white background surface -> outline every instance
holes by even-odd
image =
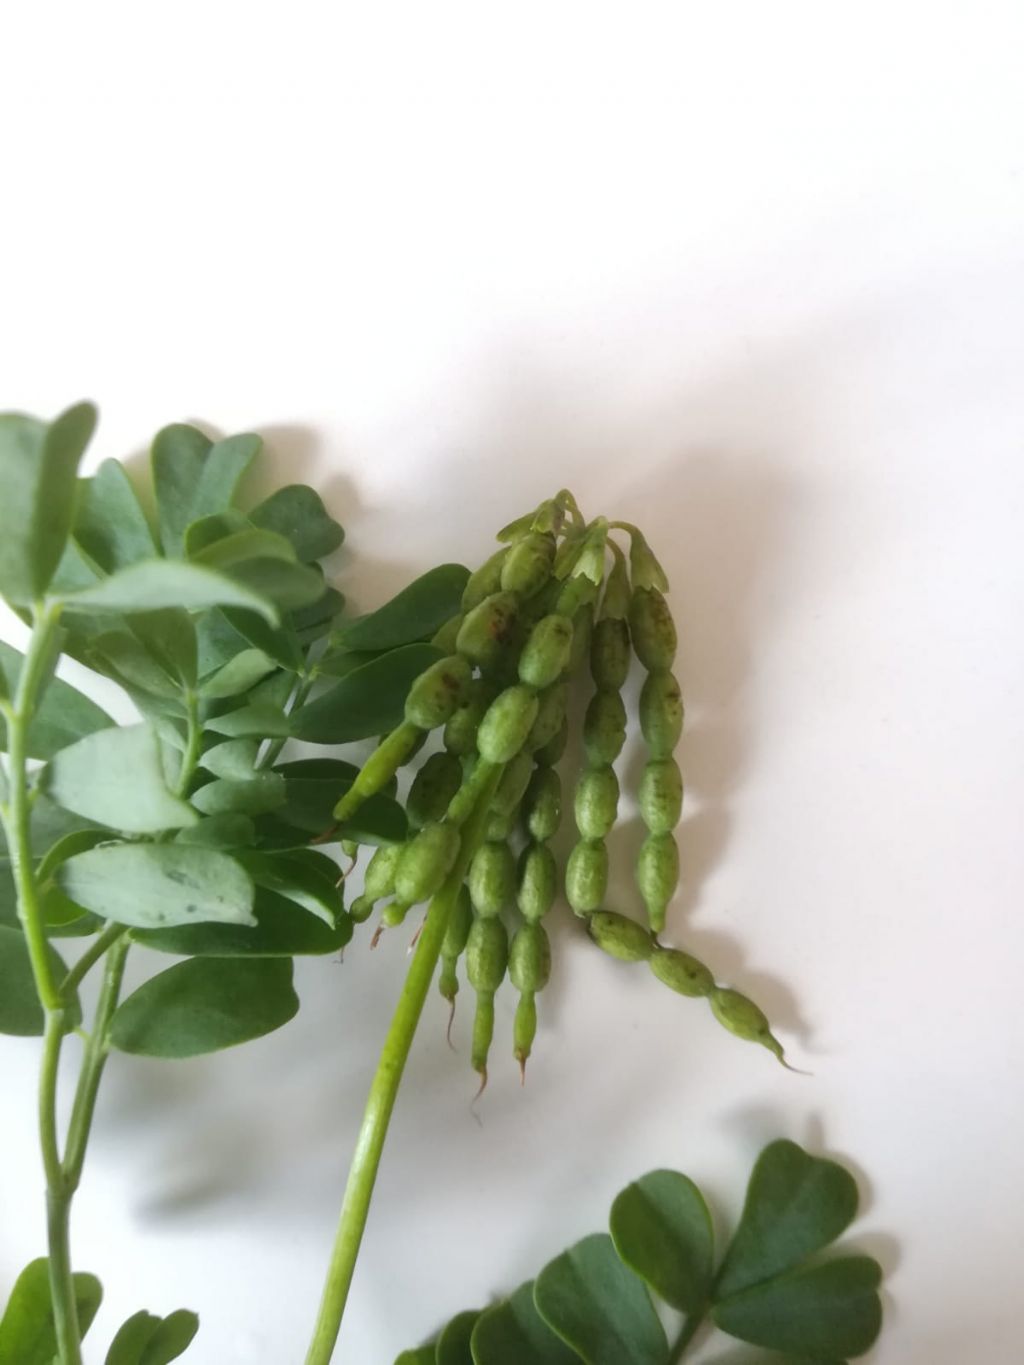
[[[886,1331],[872,1361],[897,1365],[1019,1361],[1024,1015],[1021,1006],[1024,593],[1024,189],[1019,4],[25,5],[4,15],[1,403],[49,415],[81,395],[104,408],[94,458],[140,452],[158,425],[183,418],[266,433],[280,475],[317,482],[350,533],[338,580],[362,609],[440,558],[482,559],[497,525],[566,482],[586,505],[645,523],[672,577],[689,714],[684,879],[670,934],[764,1004],[809,1080],[790,1076],[716,1027],[705,1009],[599,957],[563,916],[556,931],[557,964],[526,1092],[501,1061],[475,1116],[463,1018],[459,1058],[444,1048],[442,1003],[432,1001],[400,1100],[338,1358],[383,1365],[454,1312],[512,1287],[573,1238],[599,1226],[618,1187],[659,1163],[686,1169],[732,1215],[752,1157],[766,1139],[786,1134],[852,1161],[867,1191],[860,1240],[890,1272]],[[289,1029],[237,1053],[184,1065],[113,1062],[74,1227],[77,1263],[102,1275],[108,1294],[87,1357],[97,1365],[118,1321],[139,1307],[201,1311],[195,1365],[296,1365],[305,1349],[359,1110],[406,957],[397,934],[377,952],[300,966],[303,1012]],[[0,1289],[44,1245],[31,1111],[36,1045],[5,1040]],[[499,1003],[497,1058],[506,1044],[514,998]],[[640,837],[632,821],[615,838],[621,862]],[[721,1338],[701,1359],[740,1362]]]

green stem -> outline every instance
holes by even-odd
[[[51,666],[59,615],[58,607],[38,604],[33,612],[34,626],[12,704],[5,708],[8,737],[9,795],[3,814],[18,899],[18,914],[23,927],[37,994],[45,1015],[44,1037],[38,1096],[38,1118],[40,1147],[47,1188],[48,1270],[60,1365],[81,1365],[79,1332],[70,1258],[69,1235],[70,1196],[65,1182],[57,1134],[56,1106],[60,1053],[67,1022],[61,991],[54,977],[34,869],[31,841],[31,803],[27,769],[29,727]]]
[[[289,715],[303,705],[307,699],[315,680],[315,676],[312,671],[300,678],[286,709]],[[257,766],[262,770],[271,767],[278,757],[287,741],[287,737],[279,737],[269,741],[267,749],[260,759]]]
[[[121,933],[110,940],[103,981],[93,1027],[86,1047],[69,1124],[63,1169],[65,1184],[69,1197],[77,1190],[80,1180],[100,1082],[109,1050],[109,1026],[119,998],[127,955],[130,945],[122,926],[108,926],[108,931],[112,928],[120,929]]]
[[[200,756],[202,737],[202,727],[199,720],[198,707],[198,699],[195,693],[190,690],[184,695],[187,711],[187,732],[186,745],[175,793],[181,799],[186,796]]]
[[[106,954],[109,948],[127,933],[127,927],[113,922],[108,922],[102,932],[97,936],[75,964],[68,972],[60,988],[62,996],[66,998],[75,990],[94,965]]]
[[[688,1316],[679,1337],[671,1349],[667,1361],[667,1365],[676,1365],[703,1324],[706,1313],[706,1307],[701,1307]]]
[[[472,854],[483,838],[490,802],[502,771],[499,765],[480,794],[474,812],[464,826],[459,856],[439,893],[433,898],[382,1051],[369,1095],[349,1174],[337,1232],[314,1333],[306,1359],[306,1365],[329,1365],[336,1343],[366,1222],[386,1135],[409,1052],[439,958],[445,932]]]

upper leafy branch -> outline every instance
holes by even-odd
[[[153,522],[120,463],[107,459],[89,479],[76,472],[96,421],[92,407],[81,404],[49,424],[19,414],[0,416],[0,593],[35,631],[28,656],[0,642],[0,751],[20,715],[20,758],[42,761],[25,773],[32,866],[17,867],[17,841],[0,838],[0,1031],[41,1035],[40,969],[59,987],[67,1027],[79,1022],[76,981],[52,946],[34,957],[17,897],[27,878],[47,939],[117,933],[119,927],[149,948],[193,958],[149,981],[116,1011],[108,1040],[121,1049],[165,1056],[191,1055],[261,1035],[296,1013],[289,957],[338,951],[352,936],[334,861],[306,845],[332,823],[333,808],[357,774],[352,764],[326,758],[277,761],[287,737],[328,744],[371,737],[398,723],[412,679],[442,656],[428,638],[457,608],[469,571],[457,565],[441,565],[373,616],[339,626],[343,596],[327,584],[320,560],[340,547],[345,534],[313,489],[297,484],[280,489],[244,514],[236,504],[239,487],[262,442],[253,434],[212,441],[194,427],[176,424],[159,432],[152,445]],[[61,652],[120,685],[142,713],[142,723],[124,726],[52,671]],[[403,839],[407,821],[392,792],[382,792],[336,830],[334,837],[379,844]],[[9,832],[12,803],[0,787],[0,809]]]
[[[716,1271],[712,1219],[699,1188],[684,1175],[668,1170],[653,1171],[619,1193],[610,1210],[610,1234],[589,1235],[550,1262],[532,1282],[491,1308],[457,1314],[432,1344],[403,1353],[395,1365],[642,1365],[672,1365],[709,1320],[730,1336],[779,1353],[792,1365],[838,1365],[869,1350],[881,1326],[880,1267],[872,1258],[854,1254],[819,1257],[848,1227],[857,1213],[858,1196],[853,1176],[835,1162],[811,1156],[793,1142],[774,1141],[762,1153],[752,1172],[741,1220]],[[672,1346],[651,1294],[684,1319]]]

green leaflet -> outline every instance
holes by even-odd
[[[463,593],[470,571],[460,564],[443,564],[431,570],[415,580],[379,609],[344,626],[333,635],[332,643],[348,651],[370,651],[387,650],[431,636],[446,622],[459,612]]]
[[[192,796],[192,804],[208,816],[237,813],[253,816],[267,813],[280,807],[285,800],[286,788],[283,778],[272,772],[259,772],[242,779],[219,778],[198,789]]]
[[[0,594],[16,605],[30,606],[44,596],[62,556],[71,526],[77,488],[76,469],[95,428],[98,413],[92,405],[84,402],[67,410],[49,425],[21,414],[0,414]]]
[[[194,824],[198,818],[188,803],[174,796],[166,786],[159,742],[148,724],[106,729],[85,737],[54,756],[43,776],[44,789],[56,803],[96,823],[127,833],[155,833]]]
[[[235,849],[252,847],[256,837],[255,824],[246,815],[229,813],[200,819],[197,823],[178,832],[176,842],[193,846],[220,849]]]
[[[286,785],[286,799],[280,813],[282,819],[299,829],[315,834],[325,830],[332,822],[334,807],[341,795],[348,789],[358,772],[355,766],[341,760],[325,759],[305,759],[277,765],[274,770],[284,778]]]
[[[306,608],[316,603],[324,594],[325,586],[322,574],[314,568],[274,558],[263,558],[244,559],[225,571],[234,581],[285,610]]]
[[[28,737],[28,753],[31,758],[47,759],[79,738],[115,725],[113,719],[97,705],[69,684],[54,677],[48,684],[29,726]],[[4,676],[8,693],[14,696],[24,659],[19,651],[0,640],[0,671]],[[7,749],[5,720],[0,716],[0,748]]]
[[[262,650],[250,648],[243,650],[222,667],[203,680],[199,690],[200,696],[207,700],[219,699],[236,695],[247,691],[276,667],[275,661],[268,657]]]
[[[852,1175],[835,1162],[811,1156],[793,1142],[778,1140],[763,1150],[752,1172],[741,1219],[716,1280],[715,1297],[720,1300],[789,1269],[838,1238],[856,1216],[859,1195]]]
[[[203,517],[223,511],[231,505],[239,480],[260,449],[262,442],[258,436],[249,434],[230,437],[214,444],[198,430],[185,424],[173,424],[160,431],[154,440],[151,452],[151,464],[157,504],[159,528],[164,551],[168,556],[181,556],[184,534],[189,524]]]
[[[137,690],[154,697],[175,700],[181,696],[181,686],[133,634],[125,630],[118,630],[103,633],[93,638],[87,649],[87,660],[92,667],[123,685],[128,690]]]
[[[212,747],[202,755],[201,762],[203,768],[217,777],[239,780],[246,780],[254,775],[256,762],[259,750],[259,741],[252,738],[229,739]]]
[[[0,924],[0,1033],[17,1036],[41,1036],[44,1031],[44,1014],[37,997],[27,943],[19,929]],[[47,947],[52,977],[59,986],[68,969],[55,949]],[[68,1027],[73,1027],[81,1022],[81,1009],[76,995],[70,1003]],[[6,1359],[0,1354],[0,1361]]]
[[[436,1365],[474,1365],[470,1344],[474,1327],[480,1316],[480,1310],[462,1312],[450,1321],[441,1333],[436,1346]]]
[[[188,1310],[177,1310],[163,1319],[142,1310],[126,1320],[116,1335],[105,1359],[105,1365],[166,1365],[181,1356],[194,1339],[199,1327],[199,1316]]]
[[[324,955],[340,952],[352,938],[352,921],[343,913],[337,913],[336,922],[330,925],[308,913],[295,902],[259,886],[255,898],[253,927],[231,924],[214,924],[188,925],[159,930],[136,930],[132,939],[144,946],[162,952],[191,957],[288,957],[304,955]]]
[[[303,668],[304,662],[302,651],[294,631],[287,624],[279,629],[274,628],[260,616],[251,611],[226,608],[223,614],[228,626],[253,646],[261,650],[283,667],[293,672],[298,672]]]
[[[186,549],[191,560],[226,572],[244,562],[254,559],[278,560],[284,563],[296,563],[296,557],[291,543],[283,537],[250,525],[244,524],[242,528],[209,543],[192,554],[186,535]]]
[[[881,1306],[878,1293],[882,1270],[873,1259],[858,1256],[841,1258],[784,1274],[717,1303],[711,1312],[715,1323],[723,1330],[744,1341],[776,1350],[829,1359],[855,1357],[867,1351],[877,1338],[881,1324]]]
[[[112,1017],[111,1044],[126,1052],[170,1059],[190,1057],[216,1051],[260,1037],[286,1024],[296,1013],[300,1004],[292,986],[292,964],[290,959],[274,958],[260,959],[192,958],[169,968],[147,982],[125,1000]]]
[[[146,928],[209,921],[252,924],[253,885],[247,873],[233,858],[214,849],[178,844],[119,844],[99,847],[69,859],[58,869],[57,880],[63,892],[78,904],[102,916],[130,926]]]
[[[173,679],[187,687],[194,687],[197,677],[198,649],[195,621],[183,607],[169,607],[151,612],[132,613],[126,620],[127,627]]]
[[[436,1365],[436,1352],[434,1344],[402,1352],[396,1359],[395,1365]]]
[[[286,737],[290,734],[290,719],[282,708],[264,703],[253,703],[220,716],[207,718],[206,729],[229,737],[255,737],[259,738]]]
[[[611,1238],[605,1234],[594,1234],[582,1240],[547,1265],[538,1277],[534,1289],[535,1303],[546,1324],[589,1365],[667,1365],[666,1336],[642,1281],[618,1259]]]
[[[48,1263],[47,1258],[40,1258],[30,1263],[20,1274],[13,1288],[0,1324],[0,1361],[5,1365],[53,1365],[58,1349],[50,1299]],[[78,1272],[73,1275],[74,1292],[80,1333],[84,1336],[91,1325],[102,1300],[102,1288],[98,1279],[90,1274]]]
[[[271,852],[246,852],[239,854],[239,859],[257,886],[264,887],[294,902],[332,928],[343,909],[343,896],[339,885],[340,872],[336,864],[326,855],[310,849],[300,849],[293,851]]]
[[[308,563],[330,554],[343,543],[344,529],[330,517],[320,496],[310,487],[303,485],[289,485],[277,490],[249,513],[254,524],[282,535],[290,541],[300,561]]]
[[[292,714],[291,725],[293,737],[320,743],[344,743],[366,738],[388,731],[402,720],[405,699],[412,684],[421,673],[443,657],[439,650],[427,644],[409,644],[382,655],[350,673],[326,692]]]
[[[277,606],[261,593],[247,587],[238,579],[192,563],[154,559],[133,564],[93,586],[63,597],[65,611],[92,614],[146,612],[165,608],[178,607],[190,610],[203,610],[215,606],[244,608],[261,616],[273,625],[278,621]]]
[[[158,552],[151,529],[126,471],[118,460],[109,459],[102,462],[94,476],[80,481],[73,528],[74,538],[91,559],[105,571],[111,573],[138,561],[156,556]]]
[[[307,646],[322,638],[327,632],[335,618],[343,611],[346,599],[343,594],[332,587],[326,587],[320,599],[306,607],[296,609],[289,614],[289,624],[296,634],[301,643]]]
[[[579,1358],[574,1351],[554,1334],[538,1313],[534,1300],[534,1285],[532,1281],[523,1285],[507,1300],[485,1311],[478,1320],[472,1334],[472,1350],[474,1365],[577,1365]]]
[[[709,1210],[697,1186],[682,1174],[664,1169],[650,1173],[622,1191],[611,1206],[610,1229],[617,1253],[660,1297],[683,1313],[699,1311],[705,1303],[713,1271],[713,1231]]]

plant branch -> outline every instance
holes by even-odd
[[[108,1032],[111,1020],[118,1003],[126,959],[130,945],[122,926],[108,926],[107,934],[113,927],[122,931],[110,939],[103,981],[93,1027],[86,1047],[69,1125],[63,1168],[66,1189],[69,1196],[78,1190],[100,1082],[109,1050]]]
[[[503,768],[496,764],[478,797],[474,810],[464,826],[459,856],[440,891],[433,899],[384,1044],[369,1095],[350,1170],[335,1241],[314,1333],[306,1359],[306,1365],[329,1365],[338,1336],[365,1225],[386,1135],[409,1052],[440,954],[445,932],[472,854],[483,838],[489,806]]]
[[[103,957],[116,941],[127,933],[126,926],[109,921],[104,929],[93,941],[78,960],[69,970],[60,987],[61,993],[66,999],[70,992],[74,991],[95,964]]]

